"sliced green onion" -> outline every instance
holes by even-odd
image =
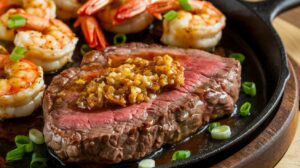
[[[32,154],[32,159],[30,164],[30,168],[43,168],[47,167],[47,159],[39,156],[35,153]]]
[[[164,19],[167,19],[165,20],[170,21],[176,18],[178,14],[176,11],[172,10],[163,15]]]
[[[13,15],[15,16],[11,16],[8,20],[7,25],[9,29],[10,27],[10,29],[22,27],[26,25],[26,20],[23,16],[19,15]]]
[[[223,126],[215,127],[213,130],[212,128],[211,135],[213,139],[215,139],[219,140],[223,140],[227,139],[231,137],[231,132],[230,127],[226,125],[221,125]]]
[[[113,39],[113,43],[116,45],[117,44],[121,44],[126,43],[127,39],[127,36],[124,34],[116,34]]]
[[[92,49],[86,44],[83,44],[80,49],[80,52],[82,56],[83,56]]]
[[[22,47],[16,46],[13,50],[10,56],[10,60],[14,61],[18,61],[20,59],[24,57],[24,56],[27,51],[27,49]]]
[[[189,4],[188,0],[178,0],[180,5],[184,10],[188,11],[192,10],[192,6]]]
[[[155,166],[155,161],[152,159],[145,159],[141,161],[140,161],[138,165],[138,168],[154,168]]]
[[[217,127],[221,126],[220,122],[212,122],[214,123],[210,123],[208,127],[208,131],[211,132],[212,130],[213,129]]]
[[[240,110],[239,115],[243,117],[246,117],[251,115],[250,111],[252,106],[250,102],[245,102],[240,108]]]
[[[33,145],[28,136],[18,135],[15,137],[15,142],[17,147],[20,148],[18,147],[23,147],[24,145],[24,151],[28,153],[28,152],[32,152],[33,150]]]
[[[172,160],[174,161],[179,160],[183,160],[189,157],[190,157],[191,153],[189,150],[180,150],[175,152],[174,152],[172,156]]]
[[[19,147],[10,151],[6,154],[6,161],[12,161],[21,160],[23,158],[25,151],[25,146],[20,146],[22,147]]]
[[[30,129],[29,132],[29,137],[32,142],[36,144],[43,144],[44,142],[44,137],[41,131],[38,130],[33,128],[34,129]]]
[[[253,97],[256,95],[256,84],[253,82],[246,82],[242,83],[242,90],[244,93]]]
[[[231,58],[233,58],[239,61],[240,61],[241,65],[245,60],[245,56],[243,54],[239,53],[233,53],[228,56]]]

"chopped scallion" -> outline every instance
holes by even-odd
[[[213,130],[212,128],[211,135],[213,139],[215,139],[219,140],[223,140],[227,139],[231,137],[231,131],[230,127],[226,125],[221,125],[223,126],[215,127]]]
[[[155,161],[152,159],[145,159],[141,161],[140,161],[138,165],[138,168],[154,168],[155,166]]]
[[[208,131],[211,132],[212,130],[213,129],[217,127],[221,126],[220,122],[212,122],[214,123],[210,123],[208,127]]]
[[[175,152],[174,152],[172,156],[172,160],[174,161],[179,160],[183,160],[189,157],[190,157],[191,153],[189,150],[180,150]]]
[[[245,56],[243,54],[239,53],[233,53],[228,56],[231,58],[233,58],[239,61],[240,61],[241,65],[245,60]]]
[[[244,93],[253,97],[256,95],[256,84],[253,82],[246,82],[242,83],[242,90]]]
[[[47,159],[39,156],[35,153],[32,154],[32,159],[30,164],[30,168],[43,168],[47,167]]]
[[[43,144],[44,142],[44,137],[41,131],[38,130],[33,128],[34,129],[30,129],[29,132],[29,137],[32,142],[36,144]]]
[[[189,0],[178,0],[180,5],[184,10],[188,11],[192,10],[192,7],[188,1]]]
[[[80,52],[82,56],[83,56],[92,49],[86,44],[83,44],[80,49]]]
[[[11,16],[8,20],[7,25],[9,29],[10,27],[10,29],[22,27],[26,25],[26,20],[23,16],[19,15],[13,15],[15,16]]]
[[[25,146],[20,146],[22,147],[19,147],[10,151],[6,154],[6,161],[12,161],[21,160],[23,158],[24,154],[25,150],[24,152]]]
[[[165,14],[164,13],[164,17],[163,15],[164,19],[167,19],[165,20],[170,21],[176,18],[178,14],[176,11],[172,10],[170,11]]]
[[[24,57],[24,56],[27,51],[27,49],[22,47],[16,46],[13,50],[10,56],[10,60],[15,61],[17,61]]]
[[[17,147],[20,148],[18,147],[23,147],[24,145],[24,152],[32,152],[33,150],[33,145],[28,136],[21,135],[17,135],[15,138],[15,142]]]
[[[252,106],[250,102],[245,102],[240,108],[240,110],[239,115],[243,117],[246,117],[251,115],[250,110],[251,110],[251,106]]]
[[[116,34],[113,39],[113,43],[116,45],[117,44],[121,44],[126,43],[127,39],[127,36],[124,34]]]

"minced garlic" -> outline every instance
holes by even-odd
[[[151,60],[138,57],[130,58],[126,59],[123,64],[117,67],[111,67],[111,63],[109,65],[107,73],[100,77],[94,79],[86,85],[86,89],[82,93],[81,97],[77,101],[78,108],[85,108],[90,109],[97,108],[101,108],[107,104],[125,106],[148,101],[152,98],[155,98],[158,93],[164,88],[169,87],[176,87],[184,85],[184,67],[180,65],[180,63],[168,55],[163,56],[156,56]],[[75,83],[82,84],[80,80]]]

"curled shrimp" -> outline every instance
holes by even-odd
[[[47,18],[55,18],[56,16],[56,6],[53,0],[0,0],[0,8],[3,12],[4,10],[12,7],[16,7],[24,9],[26,12],[26,13],[37,16]]]
[[[211,48],[217,45],[220,40],[222,36],[222,31],[225,26],[225,22],[226,18],[218,9],[209,2],[205,1],[193,0],[188,0],[188,2],[192,8],[190,11],[185,11],[181,9],[181,6],[177,0],[161,0],[157,2],[152,4],[148,8],[149,13],[155,14],[160,19],[162,18],[161,15],[157,15],[170,10],[178,10],[178,14],[176,18],[172,20],[163,20],[163,34],[161,40],[164,44],[180,47],[190,48],[199,48],[204,49]]]
[[[36,65],[32,62],[27,59],[22,59],[18,61],[14,62],[9,59],[9,55],[1,45],[0,62],[0,119],[5,119],[18,117],[22,117],[30,115],[36,108],[40,106],[45,86],[44,87],[43,72],[42,68]]]
[[[85,35],[86,40],[90,47],[95,47],[95,44],[99,48],[105,48],[107,45],[104,35],[96,32],[102,32],[101,27],[107,31],[115,33],[126,33],[124,34],[132,33],[136,33],[141,31],[148,27],[153,21],[153,16],[148,13],[146,9],[148,5],[157,0],[90,0],[83,4],[78,11],[79,17],[80,22],[77,22],[76,26],[81,25],[83,31]],[[91,27],[98,29],[94,31],[84,32],[86,27]],[[99,20],[99,24],[96,18],[91,15],[96,15]],[[93,26],[90,25],[94,24]]]
[[[61,21],[56,19],[47,19],[35,16],[30,15],[25,13],[17,13],[26,19],[26,25],[18,30],[18,32],[15,37],[14,44],[18,46],[26,48],[27,50],[25,57],[40,66],[42,66],[45,72],[50,72],[55,71],[61,68],[69,61],[70,61],[76,46],[78,39],[69,27]]]
[[[0,9],[1,13],[0,20],[0,39],[3,40],[9,41],[13,41],[15,33],[15,31],[11,29],[9,29],[7,25],[9,17],[11,12],[10,9],[18,10],[22,9],[24,12],[34,16],[37,16],[45,18],[55,18],[56,16],[56,8],[55,4],[53,0],[0,0]]]
[[[82,4],[82,0],[54,0],[55,3],[57,8],[56,15],[57,13],[57,18],[64,20],[67,20],[78,17],[77,12],[77,11],[80,7]]]
[[[154,18],[154,17],[146,11],[147,7],[150,3],[150,1],[144,0],[133,0],[125,1],[116,0],[118,1],[114,1],[111,5],[107,6],[102,10],[98,11],[97,17],[99,18],[100,24],[106,31],[109,31],[115,33],[123,33],[127,34],[140,32],[148,27],[153,22]]]

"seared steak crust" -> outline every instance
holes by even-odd
[[[87,54],[83,59],[81,67],[67,69],[55,77],[45,93],[43,106],[45,121],[44,132],[46,143],[63,161],[70,162],[76,162],[80,161],[104,163],[117,163],[126,160],[133,160],[142,158],[167,143],[175,143],[196,132],[201,126],[213,119],[219,117],[232,113],[234,106],[239,94],[241,70],[240,63],[233,59],[220,57],[203,51],[192,49],[182,49],[135,43],[127,45],[116,47],[109,47],[101,52],[97,51],[93,51]],[[163,92],[154,99],[148,102],[117,109],[108,109],[91,112],[85,112],[78,109],[70,108],[68,104],[75,100],[78,94],[76,90],[67,90],[72,82],[88,73],[100,71],[106,66],[108,57],[119,57],[148,55],[148,56],[168,54],[172,56],[180,58],[180,61],[185,68],[185,86],[174,90]],[[68,91],[62,102],[57,103],[57,94],[64,90]]]

